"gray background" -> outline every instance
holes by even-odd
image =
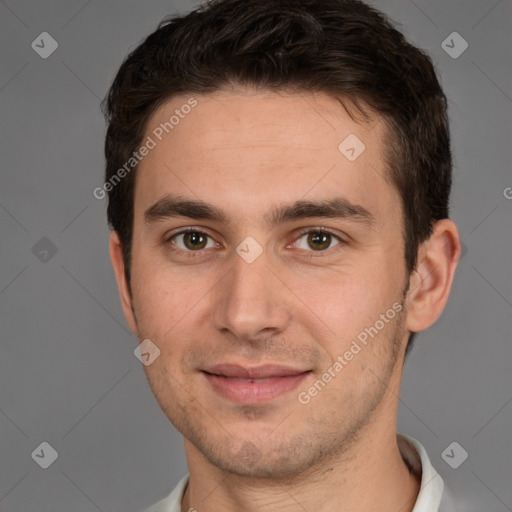
[[[105,202],[94,198],[91,191],[102,183],[104,122],[98,106],[123,58],[168,14],[193,8],[191,1],[48,1],[8,0],[0,3],[0,245],[0,509],[4,512],[137,512],[168,493],[187,470],[181,439],[157,405],[146,382],[141,363],[132,355],[137,343],[124,322],[108,254]],[[512,203],[511,143],[512,87],[512,1],[400,1],[373,2],[393,18],[412,41],[428,51],[437,65],[450,102],[455,168],[452,212],[467,251],[460,263],[449,304],[438,323],[418,338],[406,364],[399,413],[399,430],[422,441],[434,464],[466,510],[493,512],[512,510],[512,329],[511,229]],[[58,459],[47,469],[42,469],[30,455],[45,440],[58,452]],[[458,469],[452,469],[440,455],[455,440],[470,454]],[[455,60],[440,45],[455,30],[470,44],[467,50]],[[30,45],[45,30],[58,42],[58,49],[45,60]]]

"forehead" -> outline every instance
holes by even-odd
[[[375,214],[388,200],[398,201],[395,192],[384,178],[385,168],[383,145],[386,126],[378,116],[365,123],[354,121],[337,99],[325,93],[295,93],[248,90],[223,90],[213,94],[176,96],[159,107],[148,121],[143,140],[153,140],[153,147],[140,163],[137,172],[135,202],[136,215],[167,193],[176,193],[209,201],[238,211],[263,212],[266,205],[301,199],[321,199],[338,193],[353,202],[371,204]]]

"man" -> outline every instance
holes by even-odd
[[[171,494],[148,510],[152,512],[353,511],[450,511],[445,488],[419,441],[396,433],[396,417],[403,364],[413,334],[431,326],[445,308],[460,252],[457,228],[447,215],[451,182],[451,156],[445,97],[428,56],[405,41],[384,16],[358,0],[222,0],[211,2],[185,16],[164,21],[122,64],[104,105],[109,124],[105,148],[107,163],[105,190],[109,193],[110,252],[126,320],[140,342],[149,384],[164,413],[183,435],[189,471]]]

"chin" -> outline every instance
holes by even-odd
[[[331,447],[322,446],[313,432],[292,435],[288,432],[283,437],[273,440],[269,437],[261,436],[262,442],[252,441],[247,438],[255,439],[256,437],[247,435],[246,439],[237,439],[227,435],[225,439],[191,439],[192,435],[188,439],[201,454],[213,465],[228,473],[242,477],[266,479],[270,478],[274,479],[278,478],[285,482],[288,478],[292,482],[300,474],[309,470],[326,456]]]

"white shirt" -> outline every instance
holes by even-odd
[[[412,472],[419,476],[421,473],[421,484],[419,493],[414,507],[412,512],[455,512],[452,499],[449,491],[445,486],[441,477],[431,464],[425,449],[418,441],[411,437],[403,434],[397,434],[397,442],[402,457]],[[181,512],[181,501],[187,485],[190,474],[186,474],[180,481],[171,493],[165,498],[149,508],[144,512]]]

